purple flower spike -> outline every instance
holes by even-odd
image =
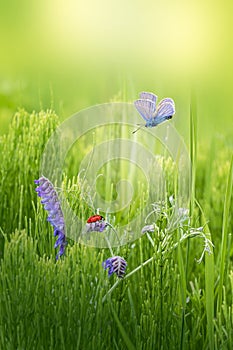
[[[35,191],[37,192],[38,196],[42,198],[41,202],[44,206],[44,209],[48,211],[48,217],[47,219],[54,228],[54,235],[58,238],[53,248],[57,248],[59,245],[59,250],[56,259],[63,255],[65,251],[66,242],[65,229],[65,224],[63,215],[59,200],[57,193],[52,184],[48,179],[43,176],[38,179],[33,181],[38,185]]]
[[[108,224],[104,221],[98,221],[100,222],[96,222],[88,223],[86,225],[86,232],[103,232],[107,225]]]
[[[114,272],[119,278],[123,278],[124,276],[127,264],[125,260],[121,257],[119,256],[116,256],[109,258],[103,262],[103,266],[105,270],[108,268],[108,274],[109,278]]]

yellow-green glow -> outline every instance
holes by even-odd
[[[38,109],[42,102],[51,100],[51,86],[55,97],[54,107],[65,116],[91,104],[108,101],[121,91],[125,100],[132,100],[140,89],[148,89],[154,91],[161,96],[171,95],[177,100],[180,120],[177,116],[177,124],[187,115],[189,101],[190,89],[194,87],[200,96],[200,111],[204,113],[203,122],[214,115],[219,123],[218,114],[231,121],[231,92],[233,80],[232,68],[233,56],[232,42],[233,24],[232,16],[233,10],[232,1],[195,1],[167,0],[163,1],[115,0],[85,0],[55,0],[35,2],[25,0],[23,1],[0,2],[0,95],[5,94],[1,87],[9,83],[14,91],[17,80],[22,94],[14,100],[12,105],[27,105]],[[186,107],[179,111],[181,100]],[[224,105],[226,112],[222,112],[220,106]],[[36,89],[32,92],[31,84]],[[31,92],[28,96],[25,91]]]

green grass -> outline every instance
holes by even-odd
[[[100,249],[83,245],[69,240],[65,256],[56,263],[55,258],[53,230],[46,220],[46,214],[36,195],[33,180],[39,177],[40,160],[47,140],[60,121],[52,111],[29,114],[22,109],[14,116],[8,134],[0,138],[0,233],[0,349],[182,349],[231,349],[233,344],[233,293],[233,275],[231,237],[233,227],[231,210],[232,200],[232,143],[222,139],[213,140],[215,147],[200,153],[196,129],[196,108],[192,100],[190,149],[193,166],[191,209],[191,222],[170,232],[166,232],[167,218],[163,215],[153,217],[159,230],[143,237],[120,248],[113,248],[114,252],[126,259],[128,264],[125,278],[118,281],[116,276],[108,277],[101,264],[109,255],[108,249]],[[67,197],[73,209],[85,217],[93,213],[82,202],[79,186],[75,192],[71,192],[78,179],[74,178],[75,158],[71,153],[71,162],[66,164],[63,185],[67,192]],[[195,227],[204,226],[205,236],[214,242],[213,254],[205,253],[203,261],[198,265],[197,260],[203,252],[203,238],[183,238],[191,234],[189,226]],[[173,164],[168,161],[166,166],[169,193],[174,186]],[[139,199],[131,210],[131,215],[141,209],[142,203]],[[165,214],[170,215],[169,204],[165,204]],[[105,183],[99,182],[99,188],[105,188]],[[80,147],[85,150],[85,138]]]

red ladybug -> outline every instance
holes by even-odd
[[[87,223],[93,223],[99,221],[105,220],[103,216],[99,215],[94,215],[90,217],[89,217],[87,221]]]

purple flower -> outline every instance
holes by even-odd
[[[108,274],[109,278],[114,272],[119,278],[123,278],[124,276],[127,264],[126,262],[122,257],[118,256],[114,256],[114,257],[109,258],[103,262],[103,266],[105,270],[108,268],[109,268]]]
[[[54,234],[57,238],[54,248],[60,247],[59,251],[55,259],[57,259],[64,254],[66,243],[65,228],[65,224],[63,215],[59,200],[58,195],[51,182],[43,176],[38,179],[33,181],[38,185],[35,191],[37,192],[38,196],[42,198],[41,202],[44,206],[44,209],[48,211],[48,217],[47,219],[54,228]]]
[[[86,232],[94,232],[92,231],[99,232],[103,232],[107,225],[108,227],[108,224],[103,220],[99,220],[101,221],[90,222],[92,223],[86,223]]]

